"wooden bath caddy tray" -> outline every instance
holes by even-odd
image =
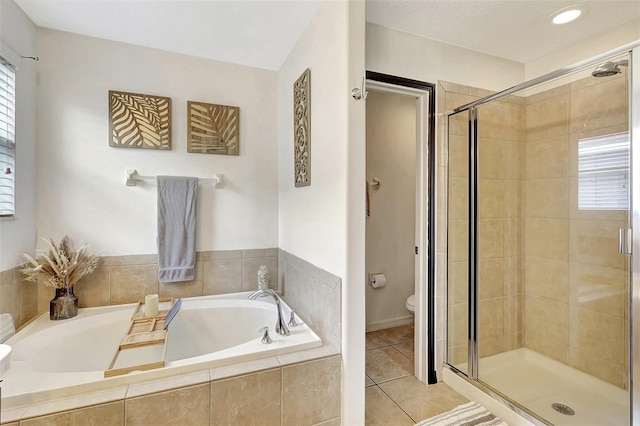
[[[140,301],[132,317],[130,327],[117,348],[107,369],[104,373],[104,378],[127,374],[134,371],[150,370],[164,367],[165,361],[167,337],[168,333],[165,329],[165,323],[167,315],[175,303],[174,298],[164,298],[159,300],[160,308],[158,315],[151,317],[144,317],[144,301]]]

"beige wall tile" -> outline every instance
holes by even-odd
[[[626,228],[627,224],[621,221],[605,220],[574,220],[570,221],[569,250],[570,260],[595,265],[605,266],[622,269],[625,267],[626,256],[618,253],[618,233],[620,228]]]
[[[278,257],[253,257],[243,259],[242,273],[243,277],[242,284],[242,291],[249,291],[256,290],[258,286],[257,281],[257,274],[259,267],[263,265],[267,266],[269,273],[269,288],[277,288],[278,266]]]
[[[531,257],[526,257],[525,262],[525,285],[526,293],[535,295],[544,298],[555,300],[560,302],[567,303],[569,266],[567,262],[550,259]]]
[[[468,263],[464,261],[458,262],[450,262],[448,273],[449,278],[448,289],[448,302],[450,305],[464,303],[468,300]]]
[[[455,90],[451,92],[447,92],[446,97],[446,111],[450,111],[457,107],[470,103],[478,99],[478,97],[469,95],[469,89],[464,89],[464,94],[459,91]],[[462,127],[466,128],[468,121],[468,116],[465,112],[452,117],[463,119],[464,123]]]
[[[82,278],[74,287],[74,292],[78,298],[78,303],[79,307],[84,307],[107,306],[110,304],[110,267],[99,267],[92,273]]]
[[[480,179],[478,183],[478,213],[480,218],[482,219],[505,218],[505,186],[503,180],[485,179]],[[468,210],[468,197],[466,203],[465,210]],[[468,217],[468,213],[467,216],[463,216],[463,218]]]
[[[555,137],[564,136],[569,133],[569,99],[567,95],[561,95],[541,101],[527,104],[526,109],[526,138],[527,142],[543,139],[547,139]]]
[[[505,166],[504,174],[506,179],[520,179],[524,178],[525,156],[525,148],[523,142],[516,142],[508,141],[504,143],[505,151],[506,149]]]
[[[526,142],[525,178],[530,179],[563,178],[567,176],[569,158],[567,136],[563,135],[555,138]]]
[[[211,251],[199,252],[198,255],[199,255],[197,260],[211,260],[234,259],[239,259],[243,257],[243,250],[217,250],[215,251]]]
[[[496,337],[502,337],[504,333],[504,297],[485,300],[480,300],[478,305],[479,312],[478,331],[480,340]]]
[[[4,285],[0,286],[0,313],[10,313],[17,328],[22,322],[22,288],[21,281],[14,280]]]
[[[479,251],[478,255],[480,259],[489,258],[502,257],[504,254],[504,220],[496,219],[479,219]]]
[[[510,103],[513,99],[512,97],[505,105],[505,139],[516,142],[524,142],[525,115],[524,114],[525,110],[522,98],[515,103]]]
[[[116,402],[102,404],[80,409],[62,412],[56,414],[20,420],[20,426],[41,426],[94,425],[125,425],[124,412],[124,401],[118,401]]]
[[[16,268],[12,268],[7,270],[0,272],[0,285],[4,285],[12,283],[15,277],[16,271],[15,273]]]
[[[479,355],[481,358],[490,356],[495,355],[501,353],[505,351],[505,335],[500,335],[479,340]]]
[[[224,259],[222,260],[217,260],[203,261],[203,295],[229,293],[238,292],[242,291],[242,259]]]
[[[504,253],[505,258],[510,257],[524,256],[524,221],[520,219],[511,218],[503,220],[504,232],[503,239],[504,249]]]
[[[203,296],[203,285],[202,281],[203,273],[202,271],[203,267],[203,262],[196,262],[195,267],[195,275],[193,280],[185,282],[181,282],[165,283],[159,282],[159,297],[186,297]]]
[[[469,145],[467,133],[460,136],[450,136],[448,150],[448,162],[443,165],[448,167],[448,177],[457,177],[468,178],[469,174]]]
[[[569,365],[598,378],[621,388],[625,388],[627,374],[624,365],[615,364],[599,358],[591,356],[581,351],[574,347],[570,347],[569,352]]]
[[[158,293],[158,267],[155,263],[150,265],[132,266],[113,266],[111,269],[111,304],[119,304],[136,302],[140,300],[144,300],[145,295]]]
[[[507,145],[505,142],[498,140],[480,138],[478,145],[478,175],[480,179],[506,179],[506,165],[508,153],[507,150]]]
[[[510,350],[518,348],[522,346],[523,323],[524,311],[524,295],[516,295],[503,298],[504,306],[504,344],[505,350]]]
[[[448,250],[448,257],[450,261],[466,261],[468,258],[468,221],[464,220],[451,220],[449,223],[448,233],[444,234],[448,238],[448,242],[447,246]]]
[[[511,256],[504,258],[505,267],[504,286],[504,294],[508,296],[518,295],[524,293],[524,256]]]
[[[539,102],[563,95],[568,95],[570,88],[570,84],[564,84],[564,85],[556,87],[533,94],[526,97],[525,104],[531,104]]]
[[[559,178],[557,179],[527,180],[525,186],[525,201],[526,199],[525,216],[528,218],[541,218],[564,219],[568,218],[569,200],[568,178]]]
[[[570,262],[569,267],[569,300],[572,305],[623,318],[625,314],[625,307],[628,300],[629,284],[629,275],[626,270],[607,267],[602,267],[584,263]]]
[[[448,340],[448,344],[450,347],[457,346],[464,346],[468,339],[468,306],[465,302],[460,304],[452,305],[448,307],[448,322],[447,320],[448,332],[447,336]]]
[[[504,102],[500,101],[495,101],[480,105],[477,110],[478,114],[478,129],[480,138],[485,138],[505,140],[507,136],[506,125],[506,107]]]
[[[628,123],[628,95],[626,79],[622,78],[614,78],[592,86],[571,91],[570,98],[570,132],[575,133],[581,131],[606,127]]]
[[[479,297],[480,300],[496,298],[504,295],[505,260],[504,258],[496,258],[492,259],[479,259]]]
[[[525,342],[527,347],[542,354],[562,362],[567,363],[568,359],[568,348],[569,344],[568,329],[569,314],[567,304],[554,301],[547,299],[543,299],[533,295],[526,295],[525,300]]]
[[[104,257],[102,260],[102,266],[119,266],[142,265],[157,265],[158,261],[157,254],[142,254],[140,255],[128,255],[118,256]]]
[[[468,218],[469,210],[469,183],[467,178],[451,178],[450,181],[448,196],[448,211],[450,220],[465,220]]]
[[[622,366],[626,365],[624,352],[625,344],[625,338],[624,319],[577,307],[570,307],[569,330],[569,342],[571,347],[579,348],[580,351],[588,355],[606,360]]]
[[[282,368],[283,403],[283,426],[303,424],[313,424],[339,417],[341,412],[341,357],[338,356]]]
[[[312,426],[340,426],[341,424],[341,418],[337,417],[339,418],[332,419],[324,422],[318,423]]]
[[[253,258],[274,257],[278,257],[278,248],[268,248],[266,249],[258,249],[242,250],[242,258]]]
[[[25,281],[20,278],[15,279],[20,282],[18,283],[22,288],[22,305],[21,309],[22,319],[22,324],[24,324],[28,321],[37,316],[38,312],[37,308],[38,298],[38,283]]]
[[[276,369],[268,371],[224,380],[211,382],[211,404],[210,425],[228,425],[235,424],[263,426],[274,425],[279,426],[281,422],[281,369]]]
[[[568,221],[560,219],[525,219],[525,252],[527,256],[531,256],[551,259],[564,260],[568,260]]]
[[[504,218],[522,218],[524,207],[523,199],[524,201],[524,182],[520,180],[504,180],[505,192],[504,199],[505,213]]]
[[[194,425],[205,425],[209,423],[210,409],[210,383],[195,386],[182,388],[166,392],[128,399],[125,402],[126,423],[128,426],[167,425],[189,424]]]

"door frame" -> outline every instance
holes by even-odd
[[[435,364],[435,251],[435,222],[436,218],[435,201],[435,182],[436,170],[435,147],[435,84],[370,71],[366,71],[366,87],[373,90],[415,97],[416,101],[416,198],[415,237],[416,251],[415,274],[415,324],[414,343],[415,375],[420,381],[430,384],[437,383]]]

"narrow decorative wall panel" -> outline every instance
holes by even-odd
[[[120,147],[171,150],[171,99],[166,97],[115,91],[109,91],[109,119],[110,129],[109,144],[113,147]]]
[[[187,133],[187,151],[191,153],[219,154],[228,155],[239,155],[239,107],[204,103],[200,102],[188,101],[187,108],[188,114]]]
[[[310,70],[308,67],[297,80],[294,85],[294,173],[295,187],[309,186],[311,183],[311,174],[310,170],[311,162],[310,142],[311,108],[311,98]]]

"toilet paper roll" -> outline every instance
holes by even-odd
[[[154,295],[149,295],[145,296],[144,315],[147,317],[153,317],[159,314],[159,299],[157,294],[152,294]]]
[[[377,288],[382,287],[386,285],[386,278],[384,274],[372,274],[370,279],[371,285],[373,288]]]

